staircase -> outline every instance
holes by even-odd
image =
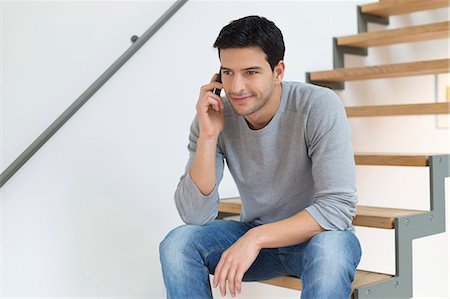
[[[352,298],[412,298],[412,240],[418,238],[440,233],[445,231],[445,178],[450,176],[450,154],[441,155],[429,154],[417,155],[365,153],[355,153],[355,165],[379,166],[424,167],[429,168],[430,188],[430,211],[425,211],[364,206],[357,206],[356,215],[352,221],[355,226],[395,230],[396,275],[392,275],[361,270],[357,270],[353,286]],[[450,22],[444,22],[376,32],[366,32],[368,21],[387,25],[389,16],[450,6],[450,1],[434,0],[384,0],[380,2],[358,6],[358,34],[333,39],[333,70],[306,73],[307,82],[335,89],[343,89],[346,81],[446,73],[450,72],[450,59],[444,59],[352,68],[345,68],[343,54],[368,55],[368,48],[436,39],[448,38],[450,33]],[[399,116],[410,115],[429,115],[450,114],[450,102],[434,103],[346,107],[347,117]],[[218,219],[239,215],[241,210],[240,197],[221,199]],[[263,281],[268,284],[298,290],[302,290],[301,279],[286,276]]]

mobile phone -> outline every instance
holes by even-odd
[[[221,69],[219,69],[217,81],[216,79],[216,82],[222,83],[221,78]],[[214,88],[216,89],[213,90],[213,94],[214,93],[219,96],[220,96],[221,92],[221,89]]]

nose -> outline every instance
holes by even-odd
[[[234,75],[232,78],[230,88],[230,92],[233,94],[239,94],[245,90],[245,83],[243,79],[240,75]]]

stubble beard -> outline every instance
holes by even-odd
[[[253,107],[249,107],[247,111],[240,112],[236,110],[236,109],[231,101],[230,102],[231,106],[235,112],[236,113],[242,116],[248,116],[258,111],[267,104],[272,96],[273,92],[275,88],[274,84],[272,83],[271,87],[265,92],[263,94],[261,98],[256,100]],[[252,97],[256,96],[253,92]]]

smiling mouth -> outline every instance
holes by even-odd
[[[239,103],[243,103],[250,99],[253,96],[251,95],[247,95],[247,96],[231,97],[231,100],[234,102]]]

